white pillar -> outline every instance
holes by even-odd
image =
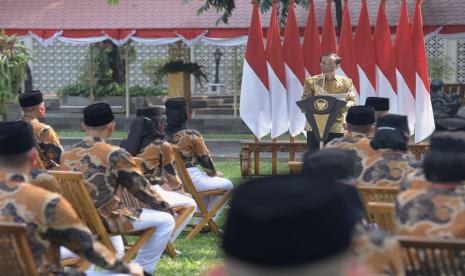
[[[130,101],[129,94],[129,68],[128,51],[129,45],[127,42],[124,48],[125,50],[125,99],[126,109],[125,107],[126,118],[129,118],[129,114],[130,110],[129,111],[130,106],[129,101]]]
[[[447,83],[457,83],[457,55],[457,42],[456,40],[446,39],[445,42],[445,56],[451,60],[455,66],[454,67],[455,70],[453,70],[446,76],[445,81]]]
[[[191,98],[193,97],[196,89],[196,82],[195,78],[191,73],[190,77],[190,81],[191,85],[190,86]],[[194,63],[195,61],[195,45],[191,45],[190,48],[190,62]]]
[[[234,46],[234,50],[233,52],[234,56],[233,73],[233,104],[234,118],[237,118],[237,102],[238,78],[237,73],[238,75],[237,64],[238,60],[237,53],[237,46]]]

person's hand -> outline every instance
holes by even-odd
[[[144,276],[144,272],[141,266],[135,263],[131,263],[127,265],[129,266],[129,272],[131,276]]]

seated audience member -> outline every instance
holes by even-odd
[[[406,179],[407,175],[415,170],[415,163],[411,154],[407,152],[409,133],[408,125],[406,116],[390,114],[378,119],[376,131],[374,136],[370,143],[371,147],[377,151],[368,158],[362,160],[362,172],[355,183],[358,185],[394,186],[399,187]]]
[[[362,171],[362,161],[368,158],[376,152],[371,146],[369,136],[371,135],[375,121],[374,110],[372,107],[364,106],[353,106],[347,111],[346,122],[347,133],[342,137],[333,140],[326,145],[327,148],[336,148],[350,151],[356,159],[356,163],[355,176],[358,177]]]
[[[463,183],[465,179],[465,132],[441,132],[432,135],[430,149],[427,153],[424,159],[423,164],[424,173],[429,184],[419,188],[413,187],[401,193],[397,198],[397,208],[396,212],[398,223],[398,234],[440,238],[454,238],[461,239],[465,238],[465,224],[462,219],[465,213],[465,193]]]
[[[23,112],[22,120],[31,124],[36,142],[36,147],[40,158],[37,165],[41,169],[54,169],[59,167],[62,148],[58,137],[53,128],[39,121],[39,119],[44,119],[46,110],[42,93],[38,90],[24,92],[18,96],[19,103]]]
[[[279,275],[299,276],[308,275],[349,275],[355,267],[355,262],[350,253],[351,235],[354,222],[344,195],[343,184],[327,181],[322,185],[320,180],[301,175],[291,175],[255,179],[238,187],[234,192],[230,204],[230,211],[226,222],[223,240],[224,260],[225,264],[222,271],[210,275],[253,276],[266,275],[270,276]]]
[[[156,190],[172,207],[184,207],[191,206],[196,207],[196,203],[190,194],[184,192],[182,184],[174,164],[174,157],[171,144],[165,141],[164,139],[161,121],[161,108],[146,108],[137,110],[137,117],[131,126],[128,138],[122,143],[122,147],[126,149],[130,154],[143,160],[142,164],[145,178],[152,184],[152,188]],[[176,231],[171,240],[174,241],[190,220],[194,213],[193,211],[184,221],[182,225]]]
[[[184,98],[177,98],[173,99],[168,99],[165,103],[167,119],[167,125],[166,132],[168,140],[170,143],[179,147],[186,168],[190,176],[195,187],[199,192],[218,189],[226,189],[231,190],[233,186],[231,181],[223,177],[223,174],[217,171],[214,165],[208,149],[201,134],[197,131],[186,127],[186,123],[190,116],[187,103]],[[221,196],[210,196],[202,198],[209,211],[215,205],[217,201],[221,199]],[[215,214],[214,221],[218,218],[224,206]],[[198,168],[198,164],[202,167],[203,171]]]
[[[106,141],[112,134],[115,128],[114,116],[109,105],[105,103],[96,103],[86,107],[83,112],[84,118],[82,126],[86,133],[83,140],[73,145],[62,154],[61,167],[64,170],[79,171],[83,173],[86,186],[97,210],[107,229],[111,233],[126,233],[151,228],[156,228],[155,232],[140,249],[134,262],[141,265],[145,272],[153,275],[161,255],[170,239],[175,223],[167,202],[155,191],[148,188],[150,184],[144,177],[130,154],[121,148],[110,145]],[[135,209],[129,208],[122,203],[118,195],[121,188],[126,188],[128,192],[149,207],[141,209]],[[116,249],[122,245],[115,245]]]
[[[435,120],[435,133],[446,131],[457,132],[465,131],[465,118],[458,116],[449,116],[451,117],[446,117]],[[411,188],[418,189],[426,187],[431,183],[426,179],[423,169],[420,165],[415,171],[411,173],[407,176],[407,180],[401,184],[401,191],[403,191]]]
[[[34,168],[37,156],[35,151],[33,131],[30,125],[21,121],[0,123],[0,222],[18,222],[26,224],[27,238],[30,246],[37,271],[41,275],[66,275],[59,263],[57,256],[53,256],[51,248],[57,246],[64,246],[96,265],[111,271],[121,273],[130,273],[134,275],[143,275],[142,269],[136,264],[128,265],[118,258],[103,245],[94,240],[92,233],[81,221],[68,201],[59,195],[28,183],[32,169]]]
[[[384,116],[388,114],[390,107],[389,100],[388,98],[380,97],[367,97],[365,103],[366,106],[370,106],[374,108],[375,112],[375,121],[379,120],[377,119]]]
[[[355,175],[355,164],[353,155],[346,151],[335,149],[324,149],[315,153],[307,153],[304,157],[304,161],[303,174],[309,178],[327,179],[321,182],[335,181],[349,185],[344,185],[344,195],[348,203],[347,209],[355,222],[355,226],[352,233],[352,240],[351,253],[355,256],[357,260],[373,273],[377,275],[403,275],[403,267],[400,255],[400,246],[394,238],[386,233],[378,229],[370,227],[365,221],[365,212],[357,190],[353,183]]]

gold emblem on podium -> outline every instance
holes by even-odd
[[[329,104],[328,105],[328,101],[324,99],[318,99],[318,100],[314,102],[314,106],[316,110],[322,111],[327,109]]]

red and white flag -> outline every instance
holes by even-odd
[[[302,97],[304,81],[305,81],[305,71],[302,53],[302,48],[300,43],[299,34],[297,23],[292,0],[291,1],[288,12],[287,20],[285,28],[283,48],[284,52],[285,70],[287,89],[287,95],[289,123],[289,131],[293,138],[304,131],[306,119],[304,115],[296,104]]]
[[[271,138],[275,138],[285,133],[288,129],[288,114],[286,88],[286,79],[284,61],[282,43],[281,45],[280,29],[278,21],[276,4],[273,5],[270,21],[270,25],[268,31],[265,51],[268,69],[269,89],[271,96]]]
[[[313,1],[310,1],[310,8],[305,30],[304,34],[303,49],[303,54],[304,64],[306,71],[306,76],[312,76],[317,75],[321,73],[320,63],[321,53],[321,46],[318,25],[315,14],[315,6]]]
[[[357,60],[353,41],[352,34],[352,28],[350,20],[350,13],[349,9],[348,0],[344,0],[344,7],[340,38],[339,41],[338,55],[339,55],[342,61],[339,74],[344,75],[351,79],[356,90],[358,92],[360,91],[359,82],[359,78],[357,64]],[[357,102],[359,102],[359,95],[355,95],[357,96]]]
[[[396,69],[395,56],[391,38],[391,35],[385,12],[385,0],[382,0],[380,3],[375,27],[373,40],[376,60],[376,89],[378,97],[384,97],[389,99],[390,108],[389,113],[397,113],[398,108],[397,107],[398,103],[396,89]]]
[[[244,122],[258,139],[270,133],[271,125],[271,100],[268,85],[268,74],[266,58],[263,41],[262,29],[259,16],[258,7],[254,4],[248,38],[247,46],[244,60],[242,81],[240,103],[240,116]]]
[[[406,0],[403,0],[401,8],[399,21],[397,26],[395,43],[394,44],[394,48],[396,64],[396,74],[398,98],[398,113],[404,115],[408,115],[409,126],[411,134],[414,134],[414,129],[416,113],[415,93],[416,81],[416,72],[414,54],[411,33],[408,22],[408,13]]]
[[[354,43],[357,59],[360,84],[359,92],[360,98],[360,103],[365,103],[366,98],[376,96],[376,75],[375,66],[376,66],[374,49],[373,46],[373,42],[367,4],[366,0],[362,0],[362,5],[359,18],[354,37]]]
[[[327,3],[325,16],[324,23],[322,31],[321,46],[321,52],[322,54],[333,53],[337,53],[337,47],[335,30],[332,18],[331,4],[333,0],[327,0]]]
[[[421,6],[423,0],[417,0],[414,16],[412,22],[412,37],[413,49],[415,49],[414,54],[416,69],[416,85],[415,89],[416,111],[415,134],[415,142],[418,143],[431,135],[435,128],[434,118],[433,113],[429,89],[428,68],[423,31],[423,24]]]

